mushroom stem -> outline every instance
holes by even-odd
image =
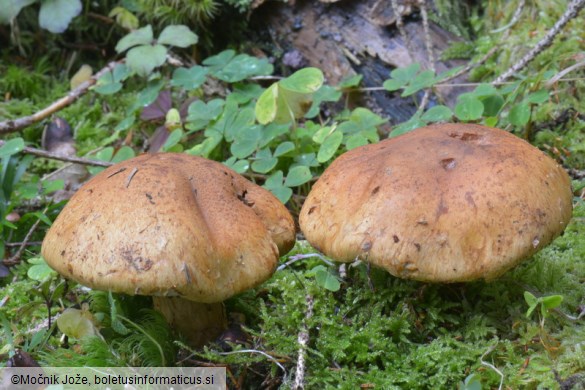
[[[227,328],[227,319],[225,309],[223,303],[201,303],[188,300],[178,297],[167,297],[153,296],[154,308],[163,314],[170,326],[175,330],[182,334],[191,346],[195,347],[199,347],[216,338]]]

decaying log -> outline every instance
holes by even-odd
[[[388,79],[390,71],[397,67],[404,67],[414,62],[419,62],[423,69],[430,69],[422,23],[417,15],[416,1],[398,1],[406,32],[413,52],[409,53],[406,45],[396,27],[397,18],[393,11],[390,0],[345,0],[333,3],[323,3],[315,1],[298,0],[293,4],[286,4],[278,2],[267,2],[258,9],[256,14],[268,28],[274,43],[285,51],[298,50],[304,58],[303,65],[319,67],[325,74],[328,83],[335,85],[342,79],[355,74],[364,75],[362,87],[381,87],[384,80]],[[394,94],[384,91],[374,91],[367,94],[365,104],[376,112],[389,118],[391,124],[408,120],[416,110],[415,104]],[[436,57],[455,40],[460,39],[431,22],[430,27],[430,38]],[[439,61],[433,65],[439,73],[464,63],[460,61]],[[452,103],[453,93],[442,90],[442,98]]]

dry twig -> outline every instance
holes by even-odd
[[[27,242],[23,241],[21,242],[11,242],[5,243],[6,248],[7,247],[34,246],[38,246],[42,244],[42,241],[29,241]]]
[[[43,150],[30,147],[24,147],[22,151],[23,153],[30,154],[40,157],[73,163],[84,165],[106,167],[113,165],[113,163],[105,161],[93,160],[79,157],[69,156],[65,156]],[[0,147],[5,144],[6,141],[0,140]]]
[[[131,181],[135,175],[138,171],[138,168],[135,167],[130,173],[127,179],[125,187],[128,188],[130,184]]]
[[[277,268],[277,272],[282,270],[291,264],[298,261],[309,258],[317,257],[328,265],[333,266],[334,264],[321,254],[317,253],[312,253],[308,254],[299,254],[290,256],[288,261],[284,263]]]
[[[476,62],[467,64],[464,68],[447,78],[443,80],[441,85],[438,84],[434,87],[441,86],[448,86],[446,87],[455,86],[459,86],[455,84],[446,84],[447,82],[452,80],[464,74],[481,65],[487,61],[491,57],[501,48],[497,45],[491,49],[480,59]],[[477,85],[480,83],[473,83],[473,85]]]
[[[414,60],[412,44],[404,27],[403,19],[401,10],[398,4],[397,0],[391,0],[391,4],[393,12],[396,18],[396,26],[403,40],[408,53],[410,58]]]
[[[248,353],[259,354],[266,357],[267,358],[277,365],[284,373],[284,375],[285,379],[287,375],[287,372],[284,366],[276,359],[272,356],[265,352],[259,350],[249,349],[244,349],[240,350],[225,352],[220,352],[217,354],[222,355],[228,355],[244,353]]]
[[[425,45],[427,50],[427,54],[429,63],[429,69],[436,73],[435,62],[435,58],[433,48],[432,40],[431,40],[429,24],[428,20],[428,16],[426,0],[418,0],[418,3],[420,10],[423,22],[423,28],[425,36]]]
[[[504,378],[505,378],[503,373],[492,364],[488,362],[484,361],[485,356],[494,351],[497,345],[497,344],[492,346],[486,350],[480,359],[481,364],[494,370],[500,377],[501,378],[498,390],[501,390],[503,386]]]
[[[569,73],[575,70],[585,66],[585,61],[581,61],[570,66],[557,73],[557,74],[547,81],[545,85],[548,88],[552,87],[555,84],[565,76]]]
[[[31,227],[26,235],[19,248],[14,255],[7,259],[3,260],[4,265],[10,265],[19,264],[21,256],[25,249],[32,235],[37,228],[41,221],[40,216]],[[47,213],[48,207],[43,211],[43,214]]]
[[[18,131],[42,120],[70,105],[74,102],[81,96],[87,92],[91,86],[95,84],[100,77],[115,67],[115,66],[121,62],[111,62],[99,71],[88,80],[84,82],[65,96],[49,105],[49,106],[29,116],[12,120],[0,122],[0,134],[5,134]]]
[[[298,340],[299,346],[297,363],[296,367],[295,378],[292,388],[295,390],[304,389],[304,380],[306,365],[305,367],[306,351],[309,341],[309,327],[308,323],[313,314],[314,298],[308,293],[305,298],[306,298],[307,307],[304,318],[302,328],[298,335]]]
[[[571,19],[575,18],[585,5],[585,0],[573,0],[568,6],[565,12],[555,24],[537,44],[534,48],[527,53],[517,62],[506,71],[494,80],[494,83],[498,83],[503,82],[522,69],[539,54],[551,45],[554,39]]]

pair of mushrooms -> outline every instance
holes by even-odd
[[[445,124],[422,128],[398,137],[349,151],[333,162],[313,187],[301,211],[299,219],[301,229],[310,243],[331,258],[345,262],[360,258],[385,269],[395,276],[423,281],[455,282],[495,278],[548,244],[564,230],[572,214],[572,196],[569,177],[557,163],[524,141],[504,131],[477,125]],[[222,300],[264,282],[275,271],[279,257],[291,250],[295,240],[294,221],[284,206],[273,195],[219,163],[183,154],[153,154],[141,156],[112,166],[90,180],[70,200],[45,237],[41,251],[49,265],[66,277],[93,288],[132,294],[153,295],[155,307],[163,313],[171,325],[185,335],[192,345],[200,345],[218,335],[227,326]]]

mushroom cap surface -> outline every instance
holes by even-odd
[[[218,302],[261,283],[273,275],[280,255],[291,250],[295,240],[294,221],[285,206],[268,191],[249,181],[220,163],[184,154],[161,153],[143,155],[112,166],[92,178],[73,196],[52,225],[42,244],[42,254],[49,265],[62,275],[92,288],[130,294],[176,296],[204,303]]]
[[[535,147],[506,131],[473,124],[440,124],[421,128],[395,138],[357,148],[342,155],[329,166],[311,190],[302,208],[299,219],[301,230],[312,245],[335,260],[346,262],[359,258],[385,269],[395,276],[423,281],[456,282],[495,278],[547,245],[564,230],[572,215],[572,195],[570,179],[562,167]]]

